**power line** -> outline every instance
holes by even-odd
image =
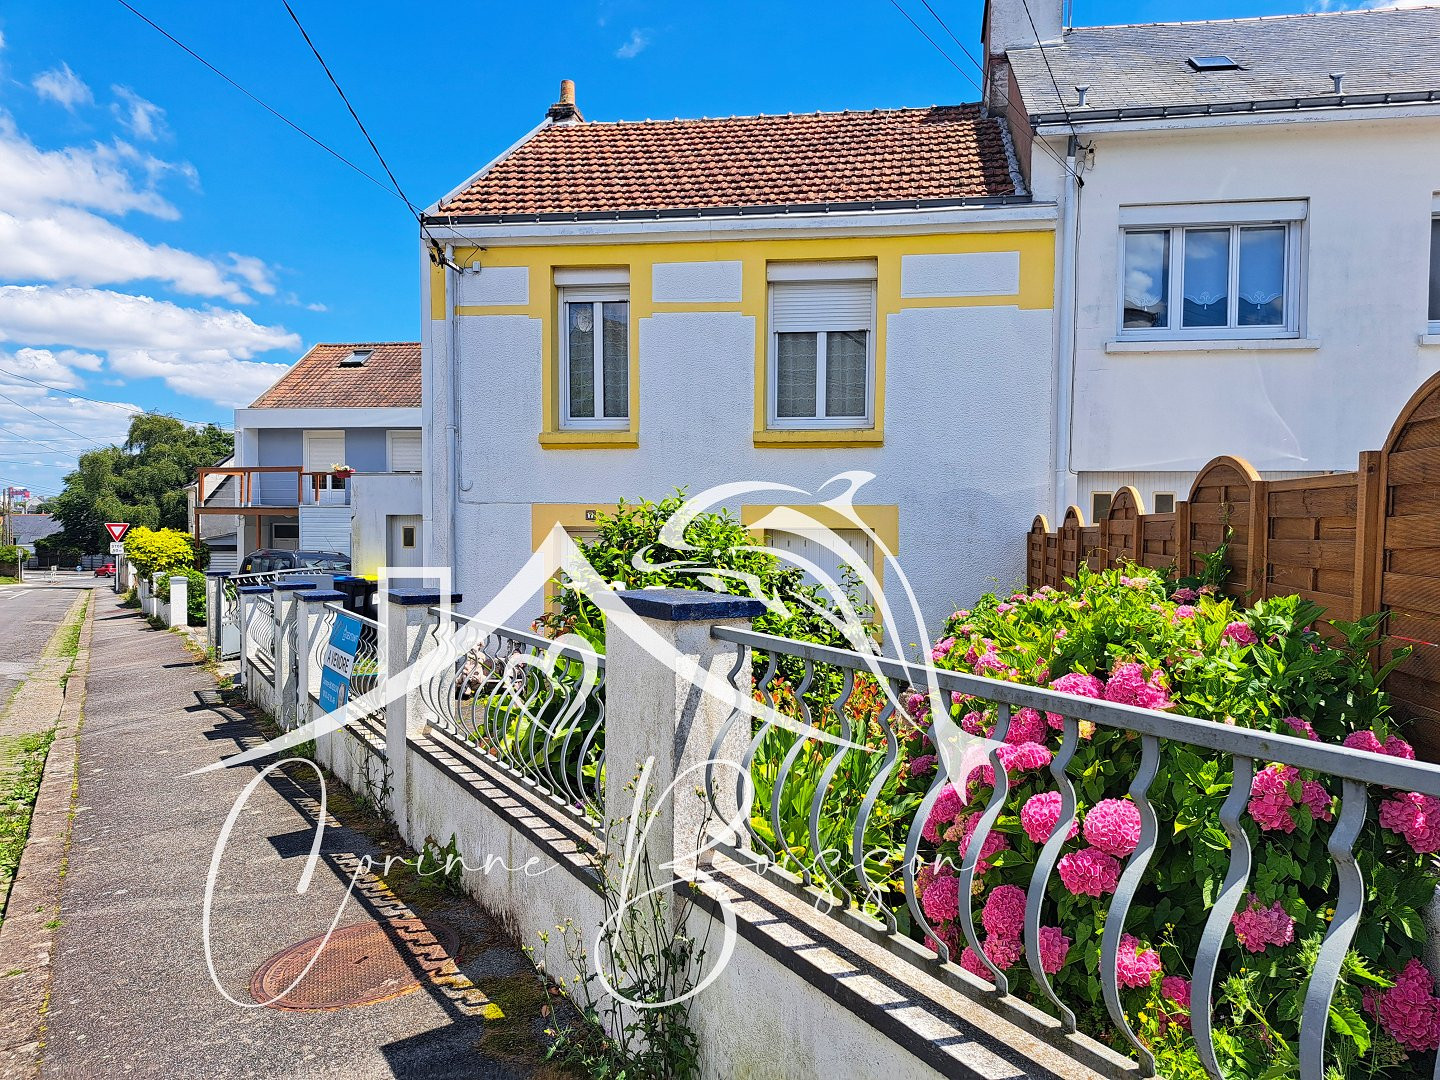
[[[926,39],[958,71],[979,91],[983,99],[986,95],[985,88],[960,67],[944,48],[922,28],[896,0],[889,0]],[[924,7],[983,77],[985,67],[969,50],[927,0],[920,0]],[[1037,139],[1031,145],[1038,145],[1068,175],[1083,183],[1077,173],[1042,139]],[[995,91],[1005,103],[1008,110],[1013,105],[1006,90],[996,86]],[[1039,36],[1032,19],[1030,23],[1038,41]]]
[[[386,192],[408,202],[398,191],[393,191],[377,178],[332,148],[247,89],[134,7],[126,0],[117,0],[118,3],[211,71],[306,139]]]
[[[40,381],[24,374],[0,367],[0,373],[24,380],[48,390],[80,400],[121,410],[133,416],[143,415],[148,411],[139,407],[98,399]],[[175,415],[174,419],[197,426],[213,426],[226,430],[225,426],[212,421],[201,421]]]
[[[1044,47],[1040,42],[1040,36],[1033,16],[1028,6],[1028,0],[1021,0],[1023,8],[1036,39],[1040,53],[1056,94],[1056,99],[1067,124],[1071,129],[1071,134],[1075,134],[1074,124],[1070,116],[1047,53]]]
[[[15,400],[7,395],[0,393],[0,398],[30,414],[62,430],[96,446],[106,445],[53,420]]]
[[[20,442],[34,442],[54,452],[77,458],[81,455],[79,451],[58,447],[48,442],[32,436],[22,436],[17,432],[4,428],[0,428],[0,434],[7,435]]]
[[[352,117],[390,180],[395,192],[406,204],[419,221],[422,214],[405,195],[397,179],[336,78],[298,18],[288,0],[282,0],[283,5]]]

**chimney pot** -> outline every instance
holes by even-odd
[[[1343,92],[1343,81],[1347,72],[1339,71],[1341,72],[1332,72],[1329,77],[1333,80],[1333,90],[1336,95],[1341,95]]]
[[[547,110],[547,115],[550,120],[557,123],[583,123],[584,119],[575,103],[575,93],[574,82],[569,79],[563,79],[560,85],[559,99]]]

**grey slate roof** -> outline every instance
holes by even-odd
[[[1029,115],[1046,117],[1062,111],[1055,83],[1072,118],[1112,118],[1116,109],[1166,110],[1181,113],[1252,102],[1270,102],[1269,108],[1293,107],[1296,98],[1312,106],[1337,105],[1330,73],[1344,71],[1343,97],[1391,94],[1440,102],[1440,6],[1399,10],[1345,12],[1181,23],[1071,28],[1060,43],[1007,51]],[[1186,61],[1188,56],[1228,54],[1242,70],[1195,72]],[[1076,85],[1089,85],[1086,108],[1076,108]]]
[[[10,519],[12,534],[15,543],[32,551],[36,540],[61,532],[62,524],[50,514],[13,514]]]

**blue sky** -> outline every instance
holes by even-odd
[[[419,332],[417,228],[402,203],[286,127],[112,0],[10,0],[0,10],[0,480],[54,493],[79,451],[122,435],[131,405],[224,424],[315,341],[415,339]],[[617,119],[888,107],[974,100],[978,92],[885,0],[681,5],[643,0],[608,0],[540,5],[291,0],[415,204],[427,206],[538,122],[566,76],[576,81],[579,106],[592,119]],[[279,1],[131,0],[135,7],[269,104],[378,178],[379,167]],[[1076,0],[1076,24],[1253,16],[1300,10],[1296,4],[1230,0],[1176,3]],[[977,54],[981,0],[930,0],[952,30]],[[901,1],[968,72],[973,69],[916,0]],[[97,400],[89,401],[40,388],[37,381]]]

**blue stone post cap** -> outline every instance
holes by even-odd
[[[286,581],[276,581],[273,586],[276,591],[292,591],[311,590],[317,588],[317,582],[306,580],[288,580]]]
[[[209,570],[204,573],[207,578],[227,578],[231,575],[231,571],[221,570]]]
[[[269,595],[272,591],[271,587],[266,585],[251,585],[237,587],[237,593],[243,595]]]
[[[389,590],[389,603],[405,607],[426,606],[433,606],[441,603],[441,592],[437,589],[402,588]],[[463,598],[462,594],[456,593],[450,595],[450,604],[459,604]]]
[[[765,603],[754,598],[694,590],[669,588],[624,591],[616,594],[633,612],[644,617],[665,621],[717,621],[731,619],[752,619],[766,612]]]
[[[345,594],[334,590],[312,589],[302,593],[298,598],[301,602],[312,603],[340,602],[346,599]]]

